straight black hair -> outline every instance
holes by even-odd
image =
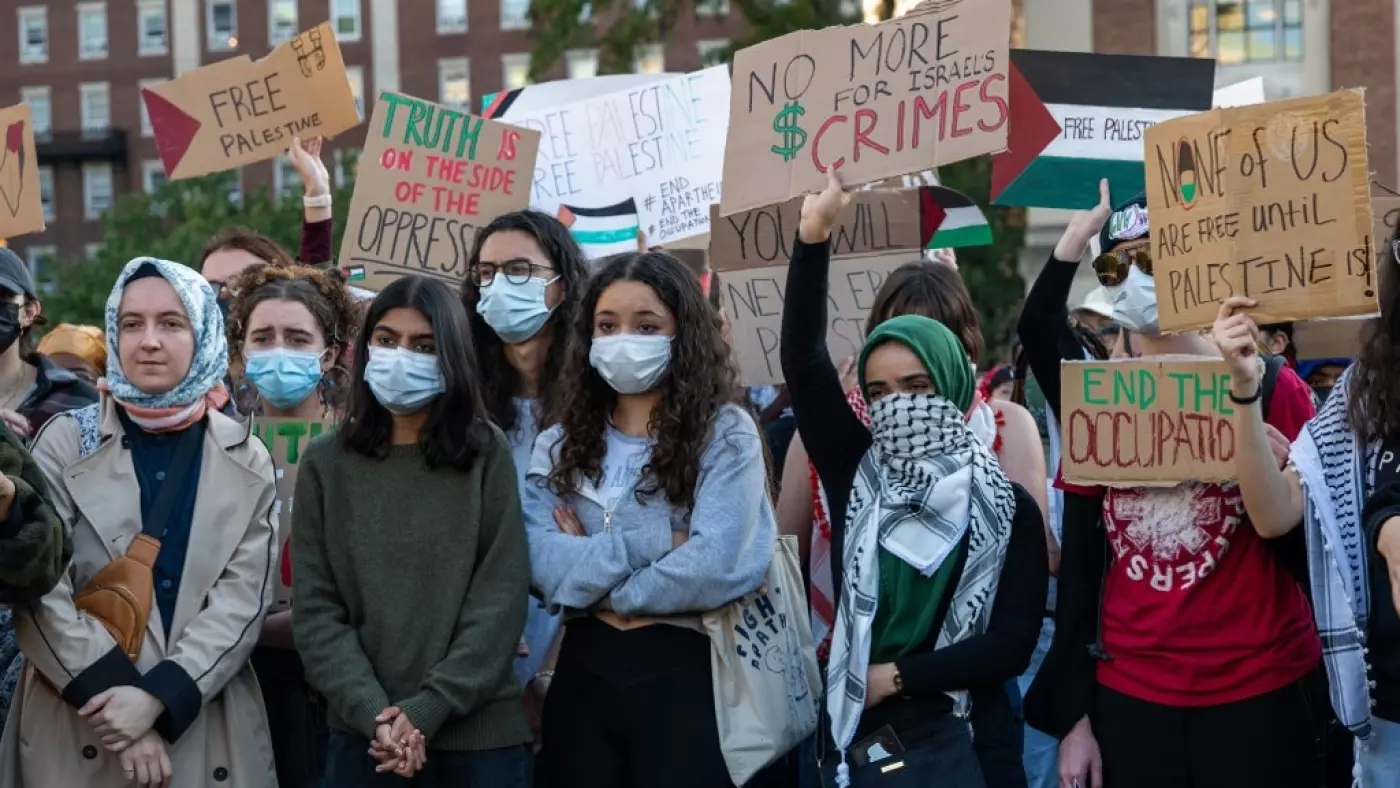
[[[480,391],[480,382],[469,322],[464,306],[445,283],[422,276],[408,276],[391,283],[373,299],[355,342],[354,369],[346,415],[339,432],[343,447],[373,458],[387,457],[391,444],[392,414],[378,402],[364,377],[374,330],[387,312],[401,307],[418,310],[430,323],[437,346],[437,357],[445,384],[443,393],[427,407],[431,410],[418,438],[429,468],[445,466],[464,472],[470,469],[485,445],[488,432]]]

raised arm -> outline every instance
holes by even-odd
[[[289,159],[300,176],[303,184],[304,214],[298,260],[303,265],[318,267],[330,266],[334,263],[333,244],[333,213],[328,172],[321,157],[323,139],[318,137],[304,143],[295,138],[288,152]]]

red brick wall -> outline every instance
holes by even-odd
[[[1369,165],[1376,179],[1393,188],[1397,184],[1395,47],[1394,36],[1394,3],[1377,0],[1331,0],[1331,71],[1333,88],[1362,87],[1366,88],[1366,103]]]
[[[1156,0],[1095,0],[1093,10],[1093,48],[1095,52],[1109,54],[1137,54],[1150,55],[1156,53]],[[1363,2],[1366,0],[1353,0],[1353,2]]]

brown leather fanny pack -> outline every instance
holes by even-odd
[[[143,532],[133,539],[124,555],[114,560],[100,570],[72,599],[76,608],[100,622],[127,656],[135,663],[140,654],[154,598],[153,568],[160,549],[160,541]]]

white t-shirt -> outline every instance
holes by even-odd
[[[530,398],[514,397],[513,402],[516,412],[516,425],[506,436],[510,444],[517,473],[518,487],[523,493],[525,478],[536,438],[539,432],[534,411],[534,400]]]
[[[609,425],[606,436],[606,451],[602,465],[603,474],[599,492],[607,507],[612,508],[623,495],[633,491],[643,469],[648,462],[652,445],[651,439],[629,436]]]

